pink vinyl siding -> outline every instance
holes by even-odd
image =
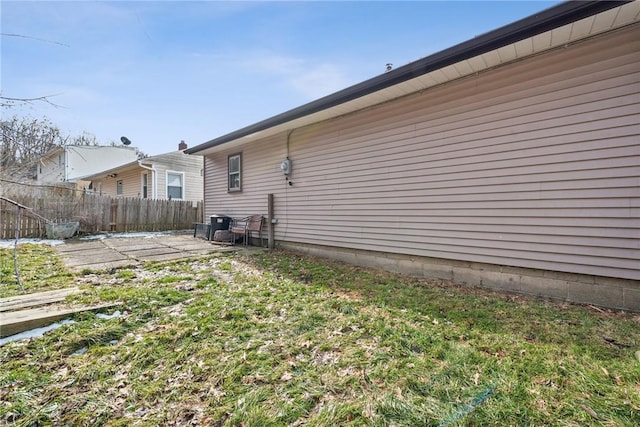
[[[266,193],[275,194],[276,240],[604,276],[632,279],[640,278],[640,54],[640,26],[634,26],[443,85],[387,103],[293,131],[290,136],[289,155],[293,162],[292,186],[287,185],[277,165],[287,154],[285,134],[205,157],[206,178],[205,213],[266,214]],[[236,194],[226,193],[226,155],[243,152],[243,192]]]
[[[278,193],[279,188],[284,190],[284,178],[279,170],[279,163],[286,155],[286,150],[278,137],[273,139],[237,149],[231,149],[214,156],[206,156],[204,160],[205,190],[205,215],[220,214],[226,214],[238,217],[261,213],[266,216],[267,210],[267,193]],[[227,192],[228,173],[227,175],[228,155],[242,153],[242,192]]]

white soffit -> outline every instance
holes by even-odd
[[[453,64],[412,79],[324,110],[281,124],[204,151],[208,153],[224,150],[259,139],[357,111],[444,83],[536,54],[589,37],[640,21],[640,0],[621,6],[549,31]]]
[[[636,1],[624,5],[529,38],[517,42],[423,75],[416,78],[379,91],[386,102],[408,93],[403,89],[407,86],[411,87],[413,92],[426,89],[455,79],[480,72],[487,69],[542,52],[559,46],[563,46],[594,35],[640,21],[640,1]],[[352,101],[354,106],[359,105],[359,99]]]

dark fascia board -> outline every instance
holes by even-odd
[[[183,151],[188,154],[195,154],[240,138],[356,99],[450,65],[551,30],[625,4],[634,0],[622,1],[567,1],[525,18],[403,66],[298,107]]]

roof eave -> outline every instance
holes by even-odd
[[[98,180],[103,179],[108,176],[115,173],[122,173],[123,171],[127,171],[131,169],[135,169],[135,166],[140,166],[140,160],[136,160],[131,162],[106,170],[96,173],[76,178],[88,181],[94,181]]]
[[[256,133],[353,100],[401,83],[455,63],[551,30],[570,23],[622,5],[633,0],[617,1],[568,1],[451,47],[388,72],[269,118],[183,151],[187,154],[201,154],[210,149]]]

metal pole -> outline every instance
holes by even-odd
[[[274,229],[275,225],[274,220],[274,195],[270,192],[268,195],[268,213],[267,217],[268,227],[268,249],[273,250],[275,245],[274,234]]]
[[[18,246],[18,242],[20,235],[20,229],[21,213],[22,209],[20,206],[16,206],[17,211],[16,220],[15,231],[14,254],[14,266],[16,277],[17,283],[22,291],[25,291],[21,281],[18,263],[17,252]]]

